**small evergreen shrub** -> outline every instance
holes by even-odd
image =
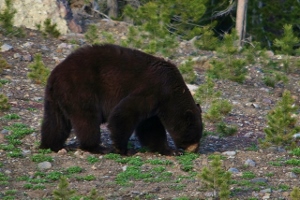
[[[226,171],[222,169],[222,164],[220,156],[215,156],[211,162],[210,163],[208,167],[204,167],[201,172],[198,176],[203,181],[205,185],[207,190],[213,191],[213,196],[214,198],[218,198],[222,200],[229,199],[230,191],[231,173]]]
[[[291,115],[298,110],[297,106],[294,105],[294,101],[291,96],[290,92],[286,90],[283,94],[282,99],[278,102],[273,110],[268,113],[267,118],[267,128],[264,129],[266,136],[264,140],[260,140],[260,144],[264,147],[267,147],[272,145],[279,146],[284,146],[293,149],[296,145],[292,138],[294,134],[300,131],[300,127],[296,125],[297,119]]]
[[[2,56],[1,54],[0,56],[0,73],[2,73],[3,69],[11,68],[10,67],[10,66],[7,62]]]
[[[202,28],[200,32],[201,35],[200,35],[199,39],[198,39],[194,41],[194,45],[200,49],[205,50],[216,50],[216,49],[221,42],[219,41],[217,37],[215,37],[214,33],[211,27],[212,26],[206,26]]]
[[[40,84],[41,84],[45,85],[47,80],[50,73],[50,70],[46,67],[42,61],[41,57],[41,53],[40,55],[39,53],[35,55],[34,59],[34,63],[30,64],[29,64],[28,68],[31,70],[28,74],[28,78],[32,79],[35,83]]]
[[[195,83],[197,76],[196,78],[196,74],[193,67],[194,62],[192,60],[188,60],[179,66],[179,70],[183,77],[186,83],[191,83],[189,84]]]
[[[237,131],[237,127],[235,126],[230,126],[225,123],[222,121],[218,123],[217,126],[217,132],[221,134],[221,136],[230,136],[234,135]]]
[[[300,188],[298,187],[294,187],[291,193],[290,194],[291,200],[299,200],[300,198]]]
[[[218,99],[220,100],[216,100],[211,103],[210,107],[204,115],[203,113],[203,117],[207,120],[211,122],[216,123],[222,121],[224,117],[225,116],[232,110],[232,106],[230,102],[227,100],[222,100]]]
[[[55,38],[58,38],[61,34],[57,28],[57,24],[55,22],[53,25],[50,18],[48,18],[43,22],[43,26],[40,24],[36,25],[36,26],[40,32],[41,30],[44,37],[46,37],[51,36]]]
[[[67,178],[65,176],[61,176],[60,179],[58,186],[58,188],[57,189],[53,191],[53,196],[55,200],[67,200],[71,198],[75,193],[75,190],[73,190],[69,189],[69,184]]]
[[[13,25],[13,19],[16,13],[17,12],[15,8],[13,8],[13,4],[12,0],[5,0],[5,6],[6,8],[1,11],[0,14],[0,33],[1,33],[7,36],[17,36],[21,37],[24,36],[24,33],[22,29],[20,28],[15,28]]]
[[[3,111],[11,109],[10,108],[10,104],[8,103],[8,99],[4,94],[0,94],[0,110]]]
[[[295,48],[294,50],[295,45],[299,43],[300,41],[300,39],[294,34],[292,25],[290,24],[285,24],[283,27],[284,32],[282,38],[274,40],[274,46],[278,48],[279,50],[276,52],[288,55],[295,55]]]
[[[96,25],[93,24],[89,25],[89,26],[85,34],[85,38],[88,43],[91,44],[100,44],[98,33],[98,30]]]

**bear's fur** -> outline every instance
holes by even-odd
[[[82,47],[71,54],[53,70],[47,82],[45,91],[44,116],[41,131],[41,148],[49,148],[54,151],[62,149],[66,140],[69,136],[73,127],[80,144],[80,148],[95,153],[102,153],[106,151],[100,144],[100,129],[99,125],[108,122],[108,127],[111,133],[111,137],[115,153],[126,154],[128,141],[134,131],[141,144],[147,147],[152,151],[167,154],[173,153],[167,143],[166,129],[169,132],[177,148],[192,152],[198,151],[199,143],[202,133],[201,109],[195,103],[193,98],[176,66],[164,60],[133,49],[126,48],[115,45],[106,44]]]

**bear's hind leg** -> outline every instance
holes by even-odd
[[[46,100],[45,99],[44,110],[44,115],[41,130],[41,143],[40,148],[42,149],[46,149],[50,148],[52,151],[56,151],[56,152],[63,148],[65,142],[68,137],[69,137],[70,133],[72,127],[70,122],[66,117],[63,112],[58,105],[53,102]]]
[[[172,152],[168,145],[166,132],[164,127],[160,120],[157,116],[155,116],[142,121],[138,124],[138,125],[135,130],[135,133],[139,140],[142,145],[147,147],[152,152],[157,152],[164,155],[170,155],[173,153]]]
[[[75,133],[79,141],[81,150],[85,150],[88,151],[92,153],[105,153],[106,149],[104,147],[100,146],[101,139],[100,128],[101,121],[100,112],[97,112],[96,109],[93,111],[88,111],[90,112],[85,111],[74,113],[72,114],[71,119],[72,124],[74,128]]]

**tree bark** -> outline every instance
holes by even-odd
[[[116,18],[118,17],[118,1],[116,0],[107,0],[107,5],[109,10],[108,15],[109,17]]]
[[[246,28],[247,8],[248,0],[238,0],[237,7],[236,24],[236,28],[239,39],[239,46],[243,46],[243,42],[245,38]]]

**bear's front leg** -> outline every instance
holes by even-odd
[[[150,107],[145,105],[145,98],[141,97],[127,97],[121,101],[113,110],[108,120],[108,127],[110,130],[114,148],[114,152],[123,155],[127,154],[127,150],[128,141],[138,123],[143,119],[143,116],[147,115],[149,111],[146,109]]]

